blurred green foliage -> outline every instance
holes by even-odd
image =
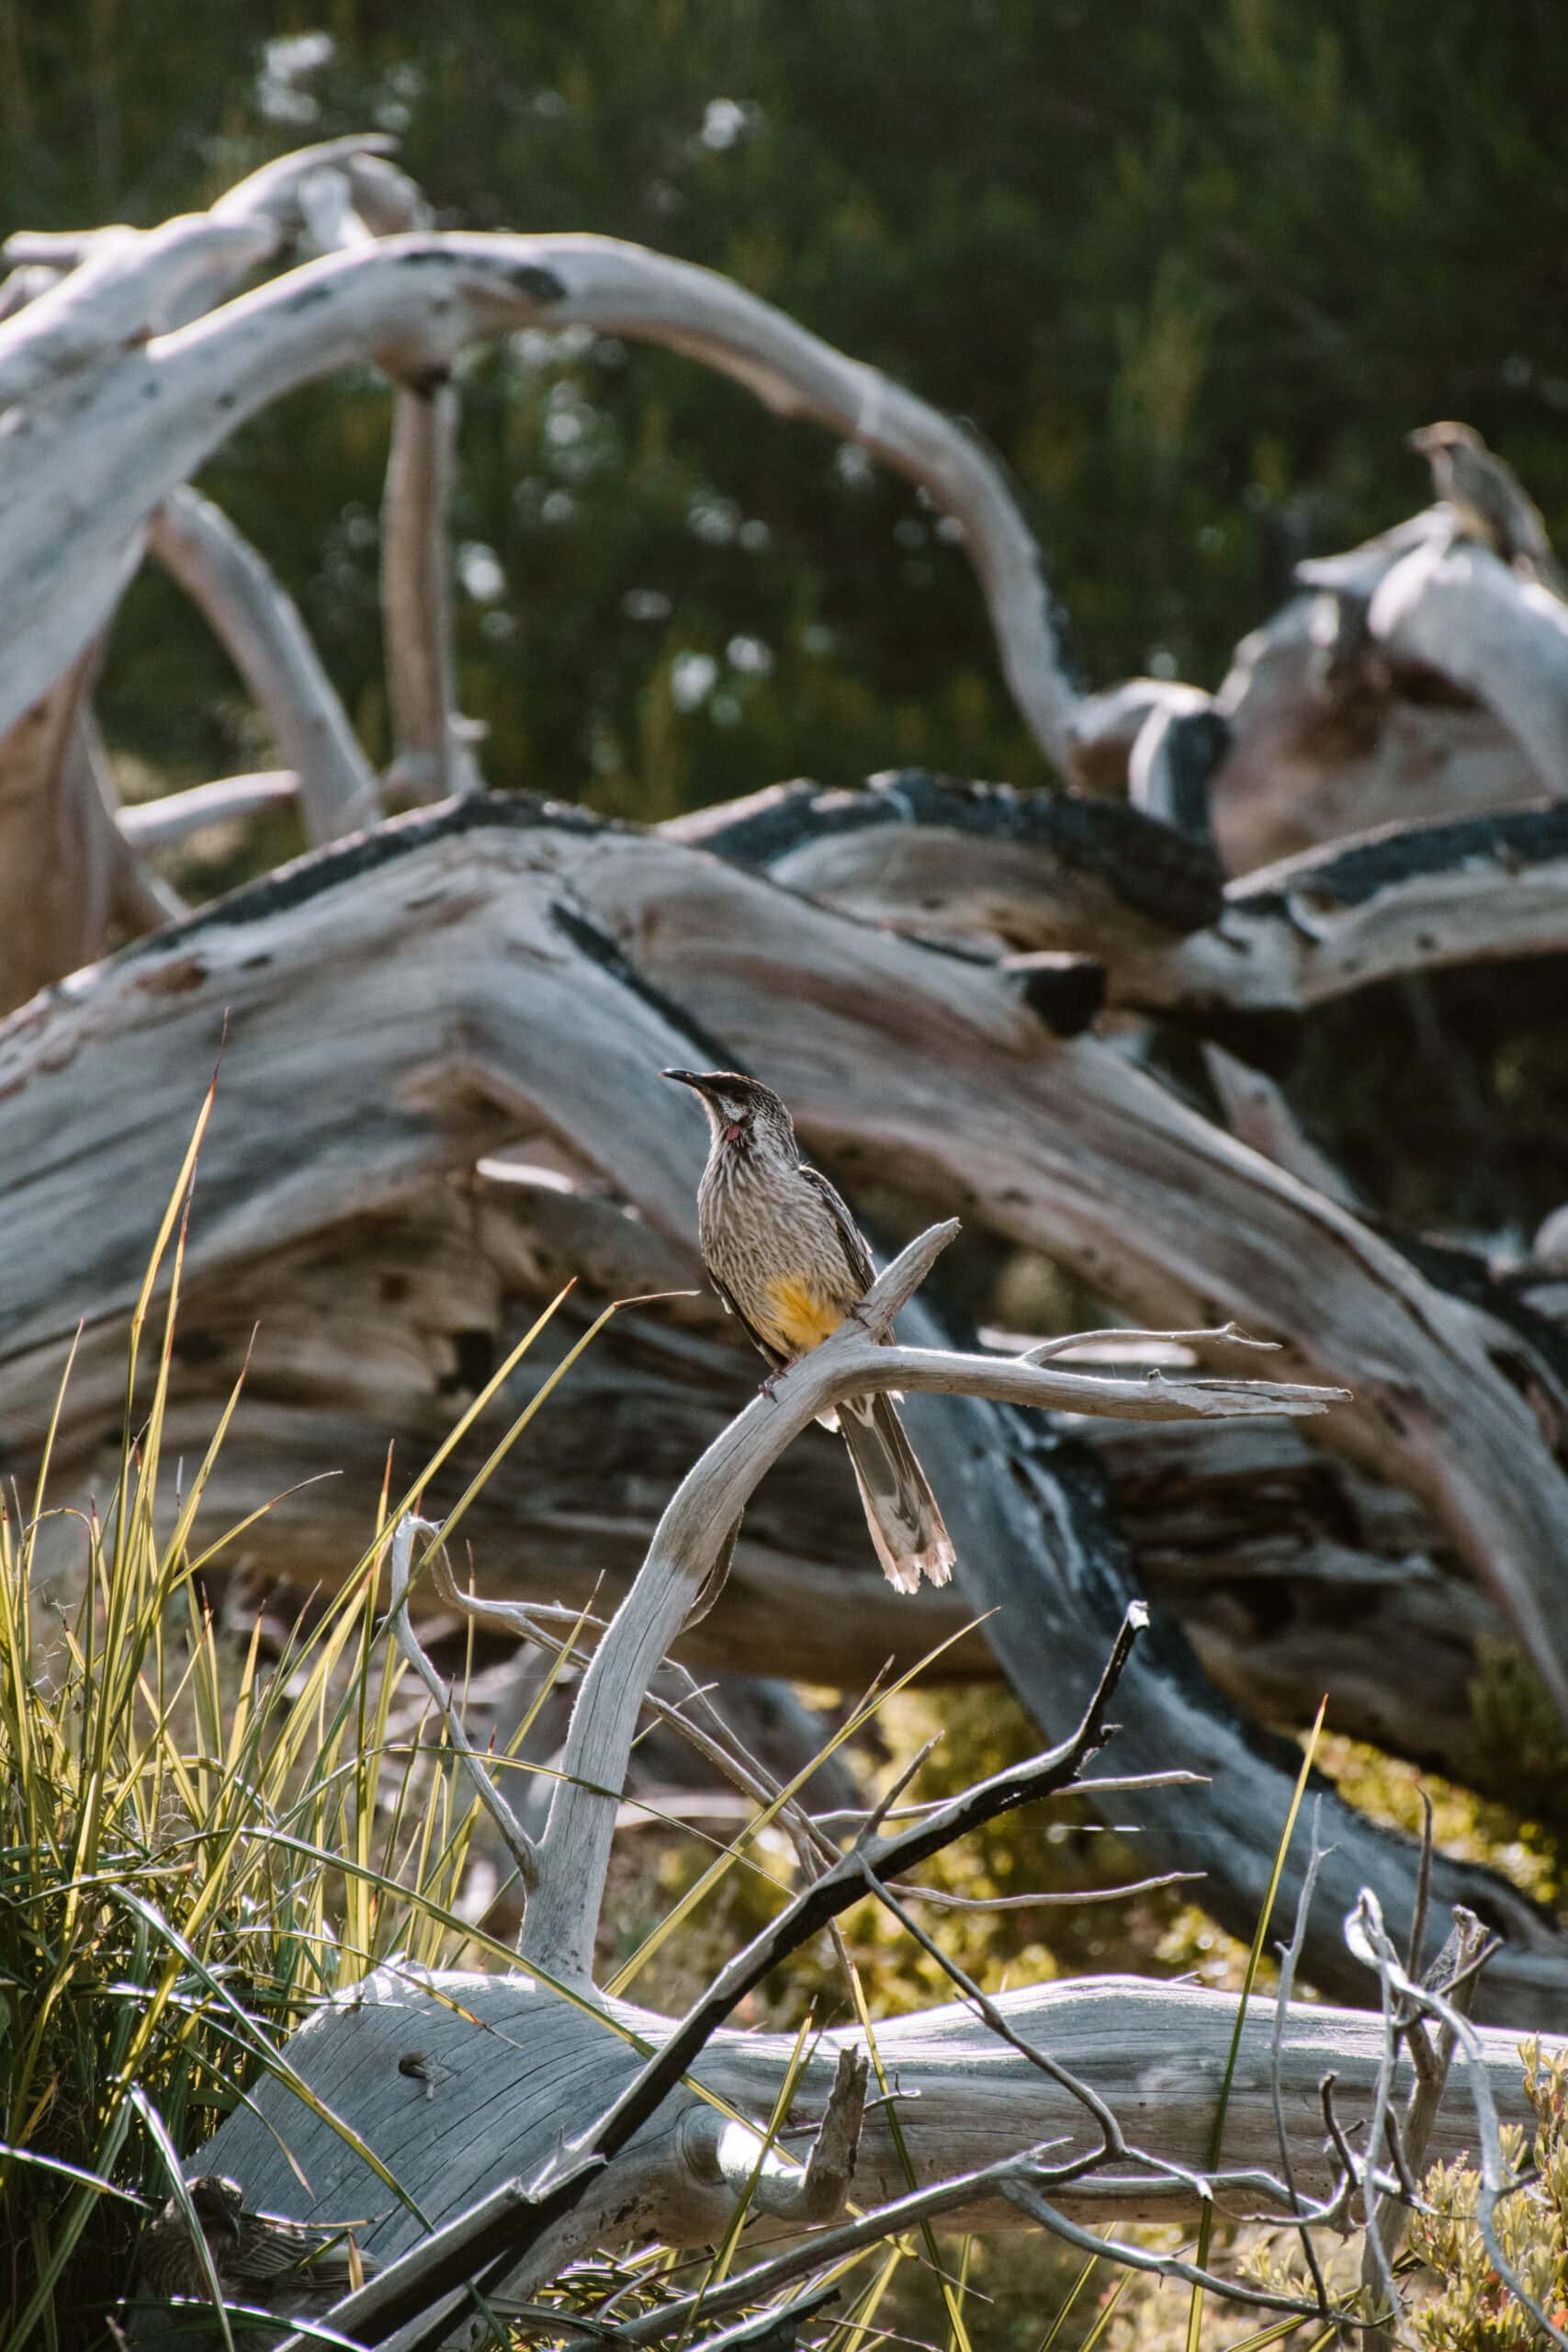
[[[1552,2],[1171,0],[1133,9],[1071,0],[622,0],[414,12],[354,0],[194,10],[175,0],[0,0],[0,224],[62,228],[121,218],[145,223],[206,200],[267,155],[346,129],[389,128],[447,226],[608,232],[716,267],[972,423],[1006,461],[1042,539],[1089,683],[1151,667],[1210,682],[1304,549],[1341,544],[1411,508],[1425,487],[1399,436],[1436,413],[1469,416],[1512,458],[1555,524],[1568,523],[1567,164],[1559,130],[1568,21]],[[458,536],[464,705],[491,727],[489,775],[649,818],[803,771],[842,783],[900,761],[1032,781],[1045,773],[1006,695],[964,555],[907,487],[688,361],[599,339],[526,337],[491,346],[469,371]],[[374,564],[388,394],[368,371],[301,391],[235,438],[205,479],[295,588],[370,749],[386,751]],[[115,743],[193,777],[255,757],[236,682],[171,590],[147,577],[129,599],[102,701]]]

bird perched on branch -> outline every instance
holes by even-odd
[[[1408,445],[1428,459],[1436,494],[1451,507],[1463,535],[1487,547],[1517,572],[1562,596],[1568,596],[1568,582],[1554,556],[1541,514],[1506,463],[1492,452],[1475,428],[1457,421],[1441,421],[1411,433]]]
[[[789,1113],[778,1095],[739,1072],[668,1070],[661,1074],[695,1090],[708,1117],[711,1147],[697,1194],[703,1257],[716,1287],[776,1374],[829,1337],[856,1307],[874,1277],[870,1252],[845,1204],[827,1178],[803,1161]],[[900,1591],[914,1591],[923,1576],[938,1586],[949,1579],[955,1554],[936,1502],[888,1394],[849,1399],[822,1419],[845,1438],[876,1552],[888,1580]]]
[[[272,2306],[281,2290],[294,2305],[313,2293],[343,2291],[373,2273],[378,2265],[349,2244],[341,2226],[303,2223],[284,2216],[245,2210],[243,2188],[231,2177],[209,2173],[188,2182],[187,2195],[225,2301]],[[173,2195],[141,2237],[137,2285],[139,2298],[164,2301],[176,2295],[210,2302],[211,2288],[186,2211]],[[132,2341],[149,2345],[167,2341],[170,2313],[142,2311],[132,2331]]]

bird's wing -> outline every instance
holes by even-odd
[[[757,1349],[775,1371],[785,1367],[789,1360],[769,1345],[745,1314],[732,1293],[709,1265],[706,1269],[710,1280],[728,1312],[738,1319]]]
[[[846,1204],[828,1178],[819,1170],[803,1162],[797,1172],[822,1199],[831,1215],[847,1265],[862,1295],[874,1280],[875,1269],[867,1246]]]
[[[334,2253],[347,2268],[342,2233],[332,2225],[301,2223],[289,2217],[258,2212],[243,2215],[240,2244],[224,2261],[224,2274],[236,2282],[257,2282],[302,2267],[330,2266]]]

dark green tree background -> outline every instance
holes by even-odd
[[[1557,0],[451,0],[425,12],[341,0],[301,13],[231,0],[6,0],[0,10],[0,226],[148,222],[208,198],[270,153],[350,128],[390,127],[446,225],[604,231],[716,266],[974,424],[1008,463],[1047,552],[1077,667],[1091,684],[1148,668],[1213,683],[1234,639],[1277,599],[1294,557],[1382,526],[1420,501],[1425,479],[1400,436],[1435,414],[1470,417],[1512,458],[1553,521],[1567,527],[1568,17]],[[1045,768],[1010,708],[964,556],[907,488],[686,361],[608,342],[525,339],[491,348],[468,372],[458,537],[464,707],[490,723],[489,776],[651,817],[800,772],[843,783],[899,761],[1041,781]],[[303,391],[238,437],[205,479],[296,590],[372,752],[385,752],[374,558],[388,396],[369,373]],[[144,579],[127,605],[104,697],[112,740],[180,776],[216,774],[260,754],[228,668],[168,589]]]

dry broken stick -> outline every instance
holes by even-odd
[[[1347,1943],[1377,1973],[1387,2015],[1396,1996],[1416,2017],[1434,2019],[1462,2053],[1471,2089],[1479,2142],[1481,2184],[1476,2220],[1487,2257],[1497,2276],[1532,2318],[1549,2342],[1568,2351],[1568,2335],[1529,2290],[1506,2257],[1496,2229],[1496,2209],[1501,2199],[1525,2185],[1523,2178],[1513,2174],[1504,2156],[1498,2115],[1481,2037],[1454,1996],[1461,1984],[1472,1987],[1479,1970],[1496,1945],[1479,1929],[1479,1923],[1456,1920],[1455,1962],[1458,1970],[1444,1990],[1413,1979],[1387,1932],[1376,1896],[1367,1889],[1346,1924]],[[1369,2230],[1369,2247],[1382,2275],[1386,2258],[1376,2229]],[[1370,2147],[1370,2159],[1376,2156],[1376,2142]]]
[[[96,477],[74,481],[76,509],[93,521],[66,534],[30,615],[30,641],[0,664],[0,713],[17,711],[60,671],[104,616],[100,596],[72,619],[67,590],[99,568],[103,554],[251,414],[294,385],[340,366],[375,360],[407,378],[448,367],[466,342],[512,327],[582,325],[672,345],[733,376],[780,413],[812,417],[911,476],[959,523],[988,604],[1006,674],[1026,718],[1048,752],[1065,756],[1076,695],[1060,663],[1036,547],[997,467],[964,430],[871,368],[850,359],[720,277],[608,239],[412,234],[357,244],[265,286],[228,311],[210,312],[193,328],[159,335],[158,287],[145,262],[160,232],[131,249],[102,255],[95,295],[124,326],[106,338],[91,324],[73,355],[85,378],[73,453]],[[231,277],[274,250],[273,226],[200,216],[199,240],[226,239],[221,260]],[[12,321],[0,327],[0,385],[47,382],[39,352],[11,347]],[[63,481],[38,484],[58,531]],[[112,452],[103,439],[108,416],[119,418]],[[8,534],[7,553],[23,559],[20,538]],[[131,376],[157,390],[137,400]]]
[[[1371,2203],[1368,2213],[1362,2274],[1362,2286],[1382,2295],[1392,2320],[1377,2324],[1366,2335],[1367,2352],[1393,2352],[1395,2338],[1391,2322],[1400,2310],[1394,2292],[1393,2265],[1416,2195],[1415,2181],[1424,2168],[1432,2131],[1447,2084],[1455,2045],[1454,2034],[1446,2025],[1429,2041],[1425,2021],[1408,2007],[1395,2026],[1409,2046],[1417,2075],[1406,2106],[1404,2125],[1396,2127],[1392,2110],[1386,2114],[1388,2143],[1404,2191],[1402,2200],[1387,2195]],[[1455,2009],[1468,2018],[1483,1964],[1496,1944],[1472,1913],[1456,1905],[1453,1930],[1432,1967],[1421,1980],[1427,1988],[1447,1996]],[[1419,1937],[1413,1935],[1406,1971],[1414,1978],[1418,1964]],[[1424,1851],[1429,1853],[1432,1831],[1430,1805],[1427,1809]]]
[[[138,803],[122,805],[115,810],[116,825],[126,842],[139,851],[174,846],[206,826],[227,824],[297,804],[300,781],[293,770],[269,770],[226,776]]]
[[[866,2097],[868,2061],[863,2053],[848,2048],[840,2051],[833,2084],[805,2167],[785,2158],[750,2126],[726,2120],[706,2105],[689,2109],[682,2130],[682,2152],[696,2176],[725,2184],[739,2200],[748,2200],[757,2212],[817,2227],[836,2218],[842,2209],[853,2170]]]

